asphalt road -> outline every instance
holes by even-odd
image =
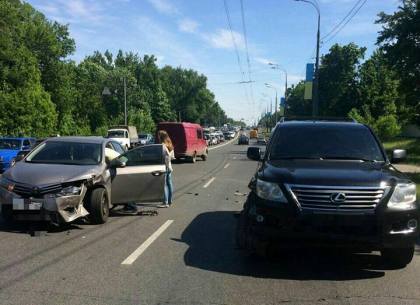
[[[122,216],[114,214],[106,224],[97,226],[80,223],[60,230],[45,226],[35,228],[48,231],[46,235],[31,237],[28,232],[32,229],[30,224],[7,226],[0,221],[0,304],[84,304],[259,304],[420,304],[419,278],[420,274],[420,249],[412,262],[406,269],[387,270],[382,266],[378,253],[368,254],[348,254],[335,251],[287,251],[274,261],[266,261],[253,256],[247,256],[234,248],[235,213],[240,210],[248,192],[247,184],[257,165],[246,159],[246,146],[239,146],[232,143],[210,151],[208,162],[199,161],[195,164],[174,164],[174,177],[176,196],[173,207],[159,210],[159,216]],[[143,209],[153,209],[153,206],[144,206]],[[132,264],[121,264],[128,261]]]

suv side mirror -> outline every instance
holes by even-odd
[[[407,154],[406,150],[402,149],[394,149],[392,153],[392,157],[391,162],[394,163],[398,163],[403,161],[407,158]]]
[[[126,163],[118,158],[116,158],[112,160],[111,161],[109,166],[112,168],[124,168],[126,165]]]
[[[247,157],[252,160],[256,161],[260,161],[261,159],[261,151],[259,147],[249,147],[247,151]]]

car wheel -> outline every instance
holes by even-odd
[[[238,249],[245,250],[250,250],[249,240],[250,222],[248,215],[248,209],[245,207],[241,212],[237,221],[236,232],[235,240],[236,242],[236,246]]]
[[[405,248],[386,248],[381,250],[381,255],[383,260],[385,264],[391,266],[391,267],[402,268],[409,264],[412,260],[414,253],[414,245],[413,247]]]
[[[11,205],[2,205],[1,208],[1,213],[3,220],[7,223],[11,222],[13,219],[13,206]]]
[[[107,194],[105,188],[96,188],[91,192],[89,200],[89,210],[90,216],[89,214],[90,219],[93,224],[102,224],[106,222],[109,216],[109,203]]]

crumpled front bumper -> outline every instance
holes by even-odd
[[[8,205],[12,206],[14,218],[18,220],[47,220],[55,222],[61,218],[62,221],[67,222],[71,222],[81,217],[83,217],[89,214],[82,204],[86,193],[87,189],[83,184],[81,192],[79,195],[64,196],[59,197],[54,194],[47,194],[39,198],[25,198],[15,193],[0,187],[0,202],[1,206]],[[61,216],[58,219],[57,216]]]

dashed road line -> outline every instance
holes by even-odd
[[[120,264],[124,265],[130,265],[134,263],[137,259],[154,241],[172,224],[174,220],[168,220],[156,231],[144,242],[133,252]]]
[[[224,167],[224,169],[227,169],[230,165],[230,163],[227,163]]]
[[[207,182],[207,183],[203,185],[203,188],[206,188],[217,178],[213,177]]]

